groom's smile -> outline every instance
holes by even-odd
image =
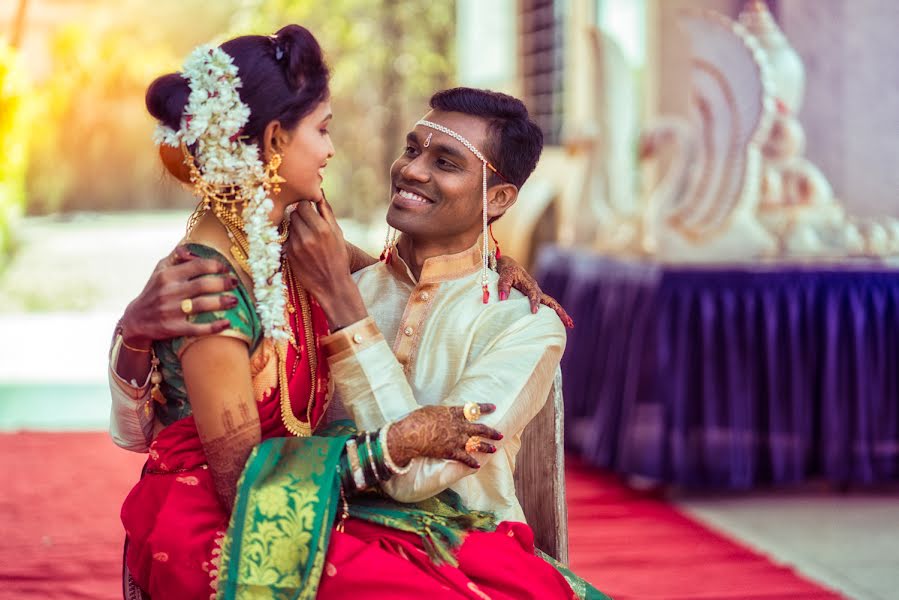
[[[405,185],[398,185],[394,187],[394,193],[392,197],[392,203],[399,208],[410,209],[418,209],[434,203],[433,201],[423,193]]]
[[[425,236],[432,239],[454,238],[460,235],[474,243],[480,230],[482,205],[481,198],[481,164],[462,143],[445,134],[431,131],[419,124],[407,134],[404,151],[391,166],[391,200],[387,217],[389,225],[407,234]],[[474,144],[484,146],[487,135],[487,123],[482,119],[461,113],[433,110],[425,117],[459,133]]]

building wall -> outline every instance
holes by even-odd
[[[852,214],[899,216],[899,37],[895,34],[899,23],[899,3],[893,0],[782,0],[779,5],[779,15],[784,31],[805,62],[807,77],[805,101],[800,114],[808,139],[806,155],[821,168],[832,184],[837,195]]]
[[[785,33],[804,61],[807,77],[805,99],[799,115],[808,139],[806,156],[820,168],[832,184],[836,195],[853,215],[899,215],[899,134],[899,55],[899,3],[894,0],[769,0],[769,4]],[[649,12],[648,43],[650,84],[646,91],[655,94],[651,111],[660,114],[686,114],[689,89],[687,72],[690,48],[677,23],[679,14],[685,10],[711,9],[735,18],[744,4],[744,0],[654,0],[654,10]]]

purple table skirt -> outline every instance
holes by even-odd
[[[575,321],[563,362],[567,446],[592,464],[681,486],[744,489],[761,484],[787,484],[822,478],[839,485],[893,482],[899,480],[899,272],[882,268],[804,267],[687,268],[612,259],[549,246],[539,255],[537,273],[544,290],[561,301]]]

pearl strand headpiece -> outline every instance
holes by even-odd
[[[421,118],[416,124],[436,130],[452,137],[461,143],[482,162],[482,201],[483,205],[482,218],[483,227],[482,240],[482,261],[483,265],[482,278],[483,303],[487,305],[489,298],[488,281],[489,259],[488,224],[487,173],[488,168],[504,180],[506,179],[485,157],[475,146],[460,134],[444,126]]]

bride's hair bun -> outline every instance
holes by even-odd
[[[269,123],[276,119],[286,129],[291,130],[329,96],[329,70],[324,60],[321,48],[312,34],[304,27],[297,25],[287,25],[271,36],[250,35],[237,37],[222,44],[221,49],[231,56],[242,82],[239,92],[241,99],[250,109],[250,116],[242,132],[249,142],[257,143]],[[188,82],[179,72],[158,77],[148,88],[145,101],[148,111],[159,123],[178,131],[190,93]],[[184,177],[183,169],[173,169],[177,162],[174,153],[164,154],[170,160],[164,160],[168,169],[180,179]]]
[[[162,76],[153,81],[146,93],[145,101],[148,112],[162,124],[176,130],[180,127],[181,120],[190,92],[188,81],[179,73],[172,73]]]
[[[298,25],[287,25],[278,31],[273,38],[275,49],[276,59],[281,63],[290,86],[296,90],[320,80],[327,81],[328,71],[319,44],[307,29]]]

